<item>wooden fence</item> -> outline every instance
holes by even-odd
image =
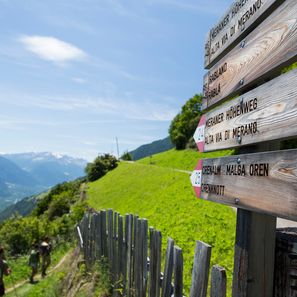
[[[181,248],[175,245],[173,239],[168,238],[165,259],[164,271],[161,273],[162,253],[162,233],[149,226],[147,219],[141,219],[134,215],[128,214],[123,217],[118,213],[111,210],[103,210],[98,212],[90,212],[86,213],[77,228],[78,236],[82,252],[83,252],[87,267],[90,269],[96,262],[107,261],[110,273],[111,282],[113,285],[113,296],[142,297],[148,296],[151,297],[181,297],[185,294],[183,286],[183,256]],[[205,297],[207,294],[211,252],[211,246],[197,240],[195,252],[190,293],[185,295],[192,297]],[[226,297],[226,274],[225,269],[216,265],[212,267],[211,276],[211,297]]]

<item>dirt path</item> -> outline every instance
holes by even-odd
[[[20,281],[19,282],[14,284],[14,286],[10,287],[5,290],[7,294],[8,293],[9,293],[13,291],[13,290],[18,288],[28,283],[29,283],[28,279]],[[49,269],[48,273],[49,275],[59,268],[65,261],[66,257],[67,257],[68,253],[63,256],[63,257],[55,266]],[[33,278],[36,280],[40,280],[41,278],[41,274],[39,273]]]

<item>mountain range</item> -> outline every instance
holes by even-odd
[[[0,156],[0,164],[1,168],[0,177],[0,222],[8,218],[13,214],[18,213],[24,216],[30,213],[35,206],[38,200],[43,198],[43,194],[37,195],[47,190],[58,183],[65,181],[73,180],[84,175],[84,171],[87,161],[83,159],[73,158],[65,155],[61,155],[47,152],[42,153],[33,153],[5,154]],[[166,151],[174,147],[168,136],[166,138],[143,145],[130,152],[134,161],[157,153]]]
[[[60,155],[47,152],[35,153],[8,154],[2,154],[0,157],[0,210],[11,204],[25,197],[37,194],[46,190],[58,183],[75,179],[84,175],[84,169],[87,163],[86,160],[71,157],[66,155]]]

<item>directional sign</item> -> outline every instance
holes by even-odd
[[[232,156],[214,159],[204,159],[199,161],[191,177],[191,181],[197,197],[216,202],[263,213],[294,220],[297,220],[297,150],[286,150],[288,151],[271,152]]]
[[[233,44],[241,38],[245,36],[266,17],[269,15],[276,6],[281,4],[283,0],[246,0],[242,1],[235,1],[230,8],[219,21],[210,31],[206,42],[205,67],[208,68]]]
[[[225,57],[214,65],[206,75],[204,79],[204,97],[201,108],[205,109],[219,102],[246,90],[259,83],[263,83],[268,78],[270,78],[276,74],[286,65],[288,65],[297,60],[297,0],[286,0],[283,4],[274,11],[271,16],[261,23],[255,30],[251,32],[241,44],[232,49]]]
[[[231,148],[254,144],[266,141],[289,138],[297,136],[297,85],[296,81],[297,73],[297,69],[294,69],[243,95],[237,98],[227,102],[207,113],[201,118],[194,137],[200,152]]]

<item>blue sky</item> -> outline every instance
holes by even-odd
[[[140,145],[168,136],[169,123],[189,97],[202,91],[204,43],[207,31],[214,25],[233,1],[227,0],[56,0],[0,0],[0,102],[1,106],[0,121],[1,152],[6,153],[50,151],[84,158],[91,160],[101,153],[107,152],[117,155],[115,137],[119,140],[120,153],[136,148]]]

